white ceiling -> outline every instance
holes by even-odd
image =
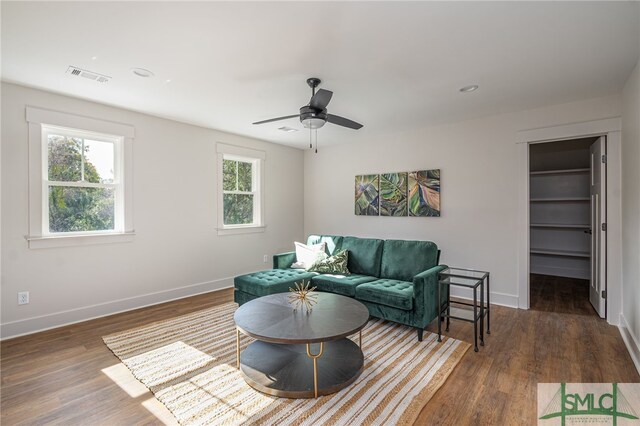
[[[295,113],[311,96],[305,79],[314,75],[323,79],[322,87],[335,92],[328,111],[361,122],[365,128],[355,131],[328,124],[318,132],[320,144],[344,143],[435,124],[618,93],[639,57],[639,2],[402,2],[249,3],[115,2],[60,3],[2,2],[2,79],[190,123],[304,148],[310,136],[296,119],[256,126],[250,122]],[[64,74],[69,64],[113,77],[104,85]],[[157,75],[144,80],[130,73],[132,67],[148,68]],[[458,93],[459,87],[477,83],[481,89],[471,94]],[[276,129],[285,125],[302,130],[290,134]]]

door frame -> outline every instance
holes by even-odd
[[[607,242],[607,268],[606,277],[607,281],[606,320],[613,325],[618,325],[622,303],[622,262],[621,243],[622,239],[621,220],[622,213],[621,194],[621,117],[605,119],[518,131],[516,137],[518,153],[518,223],[517,231],[518,259],[518,306],[522,309],[529,309],[530,305],[529,294],[530,261],[529,256],[530,247],[529,224],[529,145],[533,144],[599,136],[607,136],[607,198],[606,202],[607,216],[607,230],[605,235]]]

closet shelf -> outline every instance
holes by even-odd
[[[590,252],[567,250],[551,249],[535,248],[531,248],[529,252],[532,254],[551,255],[558,256],[571,257],[590,258]]]
[[[590,169],[591,168],[578,168],[576,169],[562,169],[558,170],[540,171],[532,171],[531,170],[530,175],[547,175],[564,174],[587,173],[589,173]]]
[[[585,202],[590,201],[590,197],[559,197],[557,198],[532,198],[531,197],[530,202],[576,202],[574,201]]]
[[[548,223],[531,223],[530,226],[532,228],[559,228],[582,229],[589,229],[591,226],[588,224],[570,224]]]

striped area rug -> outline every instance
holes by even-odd
[[[201,311],[103,337],[104,342],[131,371],[133,375],[153,392],[156,398],[166,406],[181,425],[215,424],[298,425],[412,425],[421,409],[444,382],[470,345],[454,339],[444,338],[442,343],[437,342],[436,335],[427,332],[424,341],[418,343],[414,329],[373,318],[363,331],[364,370],[355,383],[335,394],[313,399],[286,399],[265,395],[248,386],[236,368],[236,338],[233,314],[237,307],[236,303],[228,303]],[[242,348],[252,340],[243,335]]]

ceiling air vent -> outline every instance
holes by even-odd
[[[81,69],[73,66],[69,66],[66,72],[68,74],[75,76],[83,77],[87,79],[101,83],[105,83],[111,80],[111,77],[97,73]]]

